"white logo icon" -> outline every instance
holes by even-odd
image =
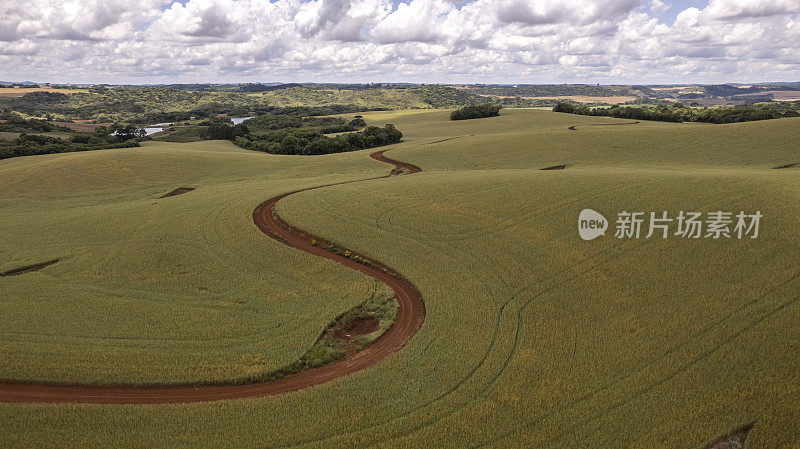
[[[578,220],[580,237],[584,240],[592,240],[604,234],[608,227],[608,222],[603,215],[591,209],[585,209],[580,212]]]

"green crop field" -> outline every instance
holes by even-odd
[[[297,359],[335,315],[366,300],[374,287],[371,279],[268,240],[253,224],[250,212],[264,199],[289,190],[382,174],[386,169],[361,155],[349,154],[335,158],[284,158],[242,150],[227,142],[207,142],[188,145],[158,143],[131,150],[115,150],[13,159],[0,164],[0,202],[3,212],[0,222],[1,271],[59,258],[60,262],[42,271],[1,278],[0,314],[7,319],[2,329],[0,378],[28,381],[77,382],[96,384],[213,382],[241,379],[277,369]],[[159,199],[163,194],[183,186],[197,189],[186,194]]]
[[[387,147],[389,157],[421,166],[423,173],[343,184],[294,194],[278,202],[277,211],[286,221],[395,268],[420,289],[427,310],[424,325],[405,348],[371,368],[312,388],[264,398],[169,406],[0,404],[0,447],[112,446],[299,447],[631,447],[700,448],[740,427],[753,424],[747,447],[800,447],[800,238],[800,168],[772,169],[800,161],[800,118],[726,125],[656,123],[562,114],[538,110],[503,110],[499,117],[451,122],[447,110],[364,113],[369,124],[395,123],[405,142]],[[272,155],[244,151],[228,142],[150,143],[138,148],[16,158],[0,161],[0,272],[57,258],[61,261],[36,272],[0,278],[0,379],[97,384],[159,384],[242,381],[293,362],[312,345],[325,325],[338,314],[368,299],[376,287],[370,278],[268,239],[253,225],[251,213],[260,202],[284,191],[385,175],[390,167],[370,159],[367,151],[313,157]],[[758,239],[614,238],[613,220],[619,211],[667,212],[720,210],[764,214]],[[577,232],[578,213],[589,207],[613,221],[606,236],[583,242]],[[160,200],[161,195],[182,185],[196,190]],[[562,164],[567,169],[539,171]]]

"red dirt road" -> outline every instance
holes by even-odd
[[[388,150],[383,150],[370,154],[370,157],[378,161],[386,163],[395,165],[397,169],[403,169],[407,170],[411,173],[418,173],[422,171],[421,168],[411,164],[395,160],[384,156],[384,153]]]
[[[327,365],[302,371],[275,381],[237,385],[212,385],[161,387],[136,387],[132,386],[102,387],[9,383],[0,383],[0,402],[76,403],[123,404],[156,404],[200,402],[258,397],[286,393],[321,384],[370,367],[402,348],[421,327],[425,316],[425,308],[418,290],[409,282],[388,268],[374,261],[371,267],[312,244],[312,239],[322,239],[287,225],[275,215],[274,208],[279,200],[295,192],[277,196],[259,205],[253,213],[254,222],[262,232],[297,249],[335,261],[366,274],[386,284],[395,292],[399,305],[396,320],[385,333],[371,345],[358,353]],[[384,150],[371,154],[372,158],[415,173],[422,171],[419,167],[390,159],[383,155]]]

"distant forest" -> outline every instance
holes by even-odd
[[[560,103],[553,108],[553,112],[558,112],[592,116],[600,116],[641,120],[647,120],[673,122],[702,122],[719,124],[772,119],[788,117],[799,117],[800,104],[792,103],[779,103],[761,106],[745,105],[730,107],[698,108],[687,107],[680,103],[665,105],[635,107],[627,106],[613,106],[609,108],[594,108],[564,103]]]
[[[134,127],[98,127],[91,133],[76,133],[68,128],[51,124],[43,120],[33,119],[26,120],[15,114],[1,114],[0,119],[0,132],[20,133],[18,137],[8,140],[0,139],[0,159],[23,156],[118,148],[138,147],[139,143],[137,139],[143,136],[140,130]],[[69,134],[69,138],[61,138],[41,134],[55,131]]]

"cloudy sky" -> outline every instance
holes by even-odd
[[[166,83],[179,82],[403,82],[638,83],[800,81],[800,0],[257,0],[49,0],[0,0],[0,80],[50,82]]]

